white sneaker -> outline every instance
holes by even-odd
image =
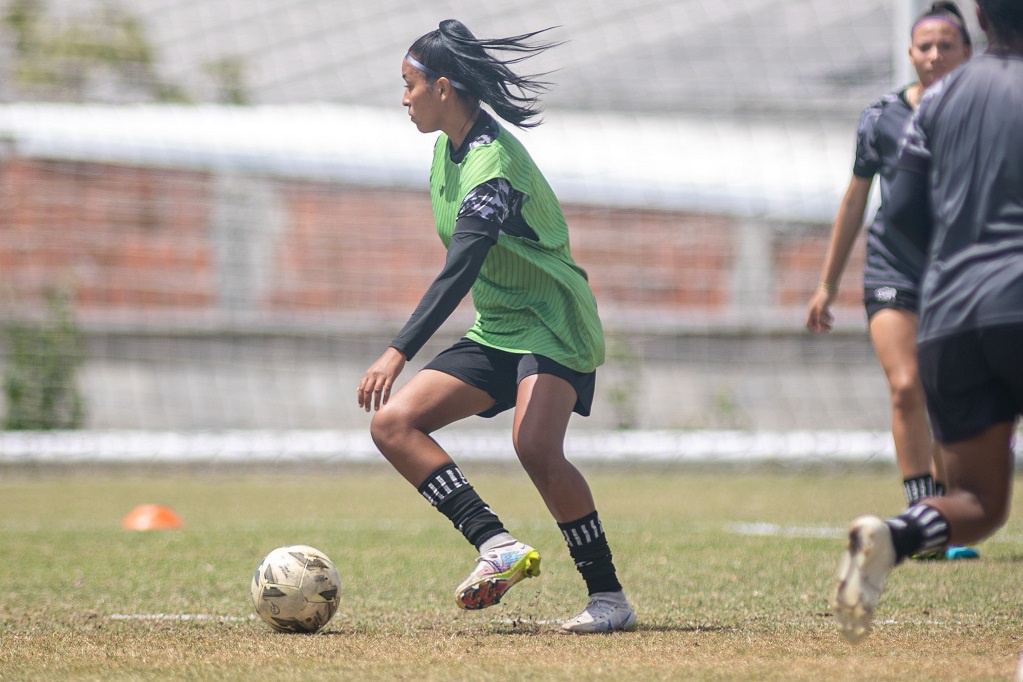
[[[879,518],[872,516],[864,516],[856,519],[850,527],[848,544],[839,569],[839,580],[833,604],[836,619],[841,634],[851,643],[858,643],[870,633],[874,612],[889,573],[896,566],[895,551],[890,528]]]
[[[616,592],[601,592],[590,595],[589,602],[583,611],[576,617],[563,623],[561,627],[563,632],[579,634],[606,633],[631,630],[635,629],[637,618],[635,613],[622,591]]]
[[[539,576],[541,559],[539,551],[518,541],[497,547],[479,556],[475,570],[455,590],[455,600],[460,608],[472,610],[481,609],[497,604],[508,589],[523,579]]]

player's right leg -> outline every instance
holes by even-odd
[[[850,643],[857,643],[869,634],[875,610],[888,575],[896,564],[896,556],[890,527],[878,517],[864,516],[855,520],[849,530],[846,552],[843,554],[839,570],[839,580],[832,604],[840,632]]]
[[[438,429],[487,409],[494,403],[493,398],[484,391],[442,372],[425,369],[420,371],[395,393],[373,416],[370,432],[376,446],[392,466],[408,481],[418,488],[432,473],[453,461],[430,434]]]
[[[497,604],[508,588],[524,578],[538,575],[540,558],[536,550],[516,541],[506,530],[496,514],[481,498],[449,456],[429,434],[446,425],[491,408],[495,401],[488,393],[444,372],[424,368],[404,386],[375,414],[371,427],[373,440],[387,460],[481,552],[475,568],[455,592],[456,603],[462,608],[477,609]]]
[[[539,552],[532,547],[516,540],[505,531],[488,539],[479,546],[480,555],[475,568],[465,580],[455,589],[455,601],[461,608],[473,610],[485,608],[497,604],[509,588],[524,579],[539,576],[541,558]]]
[[[896,565],[908,557],[943,549],[951,542],[964,545],[979,542],[1000,528],[1008,516],[1011,491],[1013,459],[1010,443],[1014,422],[1001,422],[974,438],[944,445],[945,462],[954,485],[944,497],[933,497],[886,521],[870,516],[859,518],[850,526],[848,544],[840,565],[838,585],[833,600],[833,606],[841,634],[852,643],[857,643],[869,634],[877,605],[888,575]]]

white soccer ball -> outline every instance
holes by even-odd
[[[251,595],[256,613],[273,629],[280,632],[312,633],[322,628],[333,617],[339,605],[340,579],[336,567],[324,553],[312,547],[304,545],[291,545],[274,549],[260,563],[256,569],[251,584]]]

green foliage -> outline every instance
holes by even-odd
[[[3,387],[6,403],[5,430],[39,430],[80,428],[84,420],[84,402],[77,384],[77,373],[82,361],[82,338],[72,319],[67,301],[59,296],[53,294],[50,298],[51,319],[39,326],[18,322],[7,323],[5,331],[8,343],[8,355],[4,373]]]
[[[639,407],[641,384],[641,355],[634,351],[627,338],[609,333],[606,337],[608,363],[601,371],[606,374],[608,382],[606,394],[615,418],[616,427],[621,430],[639,427]]]
[[[104,3],[92,12],[65,24],[60,24],[48,17],[44,0],[12,0],[3,15],[2,24],[14,37],[13,73],[15,86],[22,96],[53,101],[85,101],[95,88],[113,88],[121,98],[148,99],[164,102],[186,102],[188,96],[180,87],[163,81],[157,73],[155,54],[138,17],[113,2]]]
[[[236,56],[227,56],[205,63],[205,70],[208,76],[213,80],[216,90],[216,98],[219,103],[239,106],[249,104],[249,97],[245,83],[246,77],[246,66],[243,58]]]

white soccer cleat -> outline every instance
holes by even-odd
[[[541,558],[539,552],[533,548],[520,542],[516,542],[497,547],[478,558],[476,567],[468,577],[458,587],[455,592],[455,600],[460,608],[472,610],[482,609],[499,603],[505,592],[522,579],[539,576]]]
[[[616,592],[601,592],[590,595],[589,602],[583,611],[576,617],[563,623],[561,627],[563,632],[577,634],[608,633],[631,630],[635,629],[637,618],[635,613],[622,591]]]
[[[896,556],[890,528],[879,518],[872,516],[863,516],[856,519],[850,527],[847,550],[842,559],[839,571],[839,581],[832,606],[840,632],[850,643],[856,644],[865,638],[870,632],[875,610],[888,575],[896,565]]]

